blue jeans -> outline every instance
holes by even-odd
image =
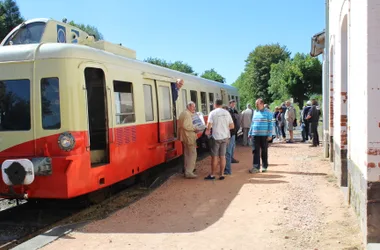
[[[274,122],[273,126],[275,127],[276,137],[279,138],[281,137],[281,132],[280,127],[278,123]]]
[[[235,135],[231,136],[229,143],[227,146],[226,157],[226,166],[224,172],[226,174],[232,174],[231,167],[231,162],[234,154],[235,144]]]

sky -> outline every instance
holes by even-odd
[[[198,74],[213,68],[226,79],[227,84],[232,84],[244,70],[246,59],[256,46],[273,43],[278,43],[287,47],[293,54],[297,52],[309,53],[311,46],[311,37],[325,28],[325,21],[324,0],[190,0],[109,0],[105,1],[73,0],[16,0],[24,19],[41,18],[52,18],[60,21],[64,18],[80,23],[93,25],[103,34],[104,40],[115,43],[121,43],[125,46],[136,51],[137,59],[143,60],[149,57],[157,57],[173,62],[178,60],[189,64]]]

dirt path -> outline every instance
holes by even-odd
[[[204,181],[203,177],[207,175],[211,159],[206,159],[199,163],[197,180],[186,180],[179,175],[174,177],[150,195],[130,206],[121,210],[104,220],[95,222],[48,245],[44,249],[183,249],[327,249],[362,249],[361,236],[356,218],[351,209],[344,203],[343,195],[337,186],[328,161],[322,158],[322,148],[309,148],[307,144],[274,144],[269,148],[270,165],[268,173],[252,175],[248,173],[252,160],[250,148],[237,147],[235,158],[240,160],[240,164],[233,164],[233,176],[227,178],[223,181]]]

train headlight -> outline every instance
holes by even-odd
[[[71,135],[73,134],[65,132],[60,135],[58,141],[59,146],[62,150],[69,151],[73,149],[75,145],[75,138]]]

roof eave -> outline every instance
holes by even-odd
[[[322,54],[324,54],[323,53],[325,46],[325,30],[314,35],[311,39],[311,49],[310,54],[312,57],[316,57]]]

